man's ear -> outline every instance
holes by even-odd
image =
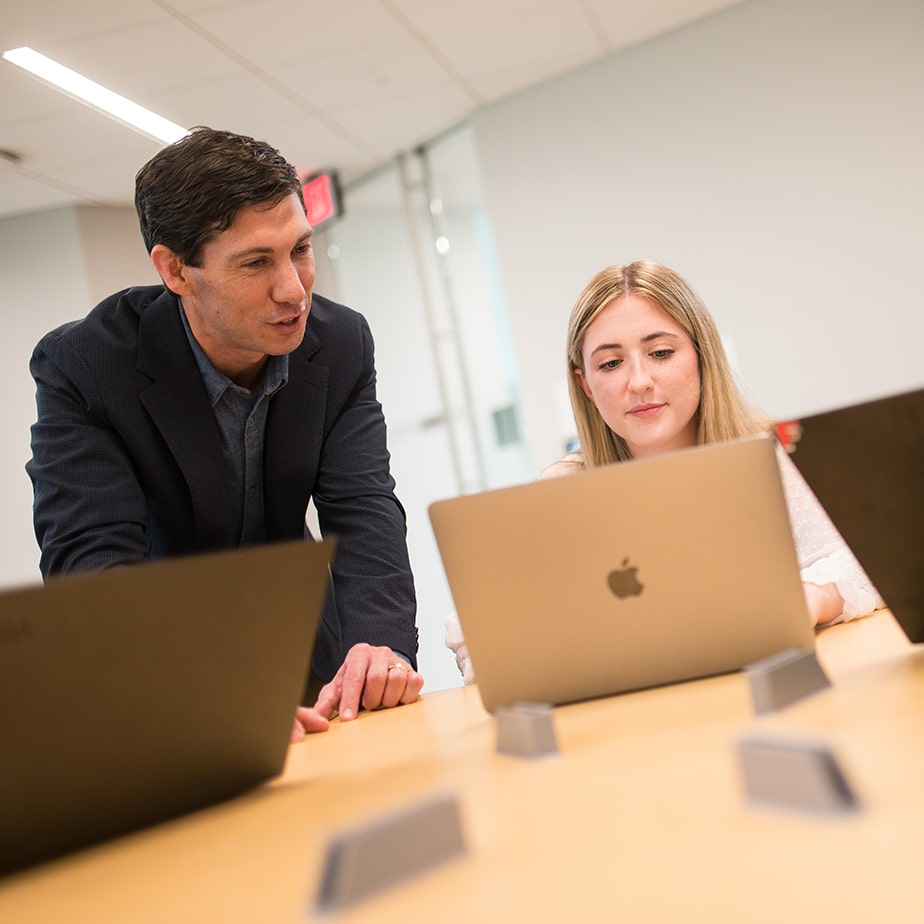
[[[584,377],[583,372],[579,369],[574,369],[573,374],[587,397],[596,407],[596,403],[589,387]]]
[[[191,295],[191,290],[187,266],[180,257],[169,248],[162,244],[156,244],[151,251],[150,256],[155,269],[169,290],[180,296]]]

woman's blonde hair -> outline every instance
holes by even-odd
[[[697,443],[702,444],[739,438],[758,433],[765,427],[762,419],[743,397],[731,369],[714,321],[700,298],[676,272],[656,262],[639,261],[626,266],[616,265],[605,268],[594,276],[579,295],[570,316],[567,339],[568,377],[570,396],[584,463],[588,467],[631,459],[631,453],[623,440],[609,428],[582,388],[575,370],[584,373],[582,352],[586,333],[590,325],[613,300],[627,294],[645,297],[665,311],[689,336],[697,352],[701,387],[701,396],[697,416]]]

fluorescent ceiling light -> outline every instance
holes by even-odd
[[[187,134],[188,130],[115,93],[28,47],[22,47],[3,52],[3,58],[29,72],[75,99],[107,115],[152,139],[166,143],[172,143]]]

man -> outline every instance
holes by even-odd
[[[135,203],[145,244],[164,286],[133,287],[108,297],[85,318],[51,331],[36,347],[30,368],[36,382],[38,417],[32,429],[32,459],[26,466],[34,487],[34,520],[43,576],[108,567],[156,558],[304,536],[307,503],[313,498],[322,532],[339,537],[331,585],[312,666],[314,692],[323,683],[314,708],[299,707],[292,739],[326,728],[333,714],[351,720],[359,708],[388,707],[415,700],[424,682],[416,670],[415,593],[406,548],[406,522],[389,470],[384,417],[376,398],[372,336],[362,315],[311,293],[316,274],[298,173],[274,148],[245,136],[199,127],[152,158],[136,176]]]

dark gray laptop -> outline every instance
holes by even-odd
[[[229,798],[282,772],[297,707],[305,685],[328,581],[333,542],[299,541],[161,561],[54,579],[44,586],[6,591],[0,601],[0,873],[39,861]]]
[[[797,466],[911,641],[924,642],[924,388],[815,414],[777,425],[777,434]]]

